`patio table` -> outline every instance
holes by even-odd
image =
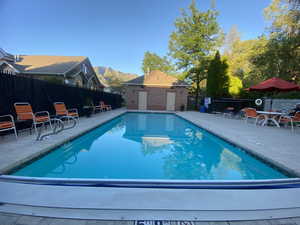
[[[277,127],[280,127],[279,123],[276,119],[276,117],[284,115],[286,115],[286,113],[277,112],[261,111],[257,111],[257,113],[264,116],[264,119],[261,125],[262,126],[266,125],[269,121],[274,123]]]

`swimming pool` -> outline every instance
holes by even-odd
[[[41,158],[12,173],[17,176],[63,178],[90,178],[105,179],[184,180],[237,180],[276,179],[289,178],[285,174],[253,157],[242,150],[199,127],[173,114],[145,113],[126,113],[118,117],[58,148]]]

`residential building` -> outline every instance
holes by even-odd
[[[157,70],[156,70],[149,73],[129,81],[125,83],[125,98],[126,104],[128,109],[151,110],[166,110],[170,111],[186,109],[187,103],[188,89],[189,85],[183,81],[178,80],[176,77],[169,75]]]
[[[20,75],[28,77],[50,81],[50,82],[63,83],[69,85],[87,88],[92,89],[103,90],[104,86],[98,79],[91,63],[88,57],[80,56],[60,56],[38,55],[13,55],[6,52],[2,49],[0,49],[0,71],[13,75]]]

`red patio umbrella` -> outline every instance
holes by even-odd
[[[286,81],[281,79],[277,77],[273,77],[249,88],[248,90],[251,91],[273,92],[284,91],[293,91],[297,90],[300,91],[300,86],[291,82]],[[271,98],[270,106],[270,110],[272,110],[273,99]]]
[[[300,90],[300,86],[291,82],[286,81],[281,79],[277,77],[273,77],[249,88],[249,91],[287,91]]]

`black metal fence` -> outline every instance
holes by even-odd
[[[227,99],[213,99],[211,105],[210,103],[209,111],[212,112],[224,112],[227,107],[232,107],[234,108],[234,112],[238,112],[242,109],[248,107],[256,108],[258,110],[263,110],[263,104],[260,105],[262,106],[257,106],[255,103],[255,99],[229,99],[225,98]]]
[[[11,75],[0,73],[0,115],[11,114],[15,116],[14,103],[17,102],[26,102],[30,103],[34,111],[49,111],[50,115],[55,113],[53,105],[54,102],[64,102],[68,108],[78,108],[79,114],[83,114],[83,106],[92,104],[98,105],[100,100],[111,105],[113,109],[121,107],[123,101],[121,95],[108,93],[100,91],[96,91],[87,89],[51,83],[46,81]]]
[[[236,99],[228,98],[225,98],[221,99],[211,99],[211,103],[209,106],[208,112],[224,112],[227,107],[232,107],[234,108],[234,112],[238,112],[242,109],[246,107],[250,107],[255,108],[258,110],[263,110],[263,107],[264,103],[263,103],[259,106],[258,107],[255,103],[255,99]],[[187,109],[190,110],[195,110],[195,106],[196,102],[194,96],[188,96],[188,104]],[[204,97],[199,98],[199,103],[198,105],[200,106],[198,110],[200,109],[200,107],[204,105]]]

